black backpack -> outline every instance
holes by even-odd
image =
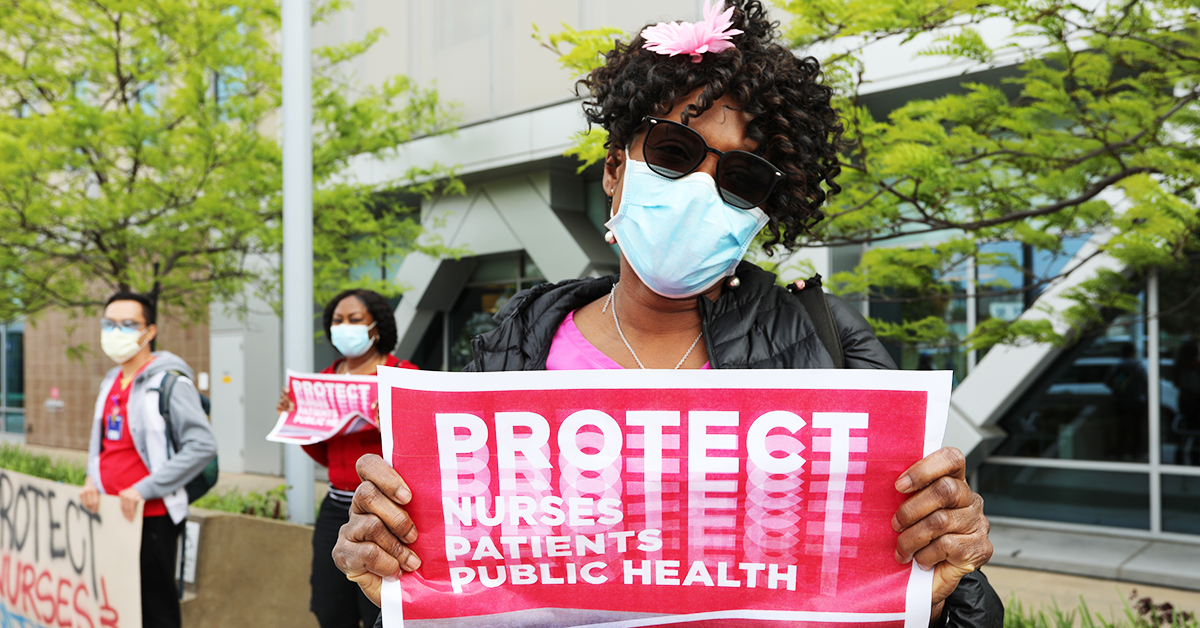
[[[802,287],[796,283],[789,283],[787,289],[796,296],[809,315],[813,322],[817,336],[833,360],[836,368],[845,368],[845,358],[838,331],[825,294],[822,288],[822,279],[819,273],[811,278],[802,282]]]
[[[182,374],[176,371],[171,371],[164,376],[159,388],[159,411],[165,422],[169,453],[178,451],[177,440],[170,414],[169,402],[170,395],[177,380]],[[218,459],[215,455],[205,468],[194,478],[185,485],[189,505],[204,495],[217,483],[219,475]],[[202,409],[208,418],[211,404],[209,399],[203,393],[198,393]]]

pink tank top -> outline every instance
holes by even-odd
[[[579,370],[602,369],[619,369],[624,368],[607,356],[588,341],[580,332],[573,319],[574,312],[570,312],[561,325],[552,340],[546,366],[547,370]],[[710,365],[706,362],[701,368],[709,369]]]

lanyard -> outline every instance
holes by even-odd
[[[105,439],[112,441],[117,441],[121,439],[124,419],[120,412],[120,395],[111,395],[112,410],[106,420]]]

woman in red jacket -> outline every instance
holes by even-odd
[[[329,491],[321,504],[314,531],[310,610],[315,614],[322,628],[372,626],[380,610],[335,565],[331,556],[340,529],[349,519],[348,510],[355,490],[360,482],[354,466],[358,458],[367,453],[382,454],[381,433],[376,429],[368,429],[302,447],[311,458],[328,469]],[[346,290],[334,297],[324,309],[323,320],[325,333],[335,348],[344,356],[321,372],[330,374],[375,375],[377,366],[417,368],[411,363],[390,354],[398,340],[393,311],[383,296],[368,290]],[[283,412],[293,408],[285,390],[276,410]]]

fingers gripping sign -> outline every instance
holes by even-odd
[[[909,495],[893,517],[891,526],[899,535],[896,548],[896,560],[904,564],[915,560],[919,567],[926,570],[933,569],[933,605],[940,605],[954,590],[962,577],[987,563],[994,551],[988,537],[990,526],[983,512],[983,499],[967,485],[965,477],[966,461],[961,451],[948,446],[933,453],[911,466],[896,480],[896,490]]]
[[[132,522],[139,513],[138,507],[144,502],[144,498],[135,487],[130,487],[120,491],[119,495],[122,513],[127,521]]]
[[[356,470],[363,481],[356,491],[351,505],[349,522],[342,527],[333,554],[335,563],[350,579],[358,584],[373,603],[380,605],[383,578],[398,576],[401,571],[413,571],[420,567],[421,559],[407,546],[417,540],[417,531],[404,507],[412,499],[412,494],[402,477],[379,456],[368,453],[357,461]]]
[[[96,514],[99,510],[99,493],[97,488],[90,476],[85,479],[85,484],[80,496],[81,505],[89,511]]]

